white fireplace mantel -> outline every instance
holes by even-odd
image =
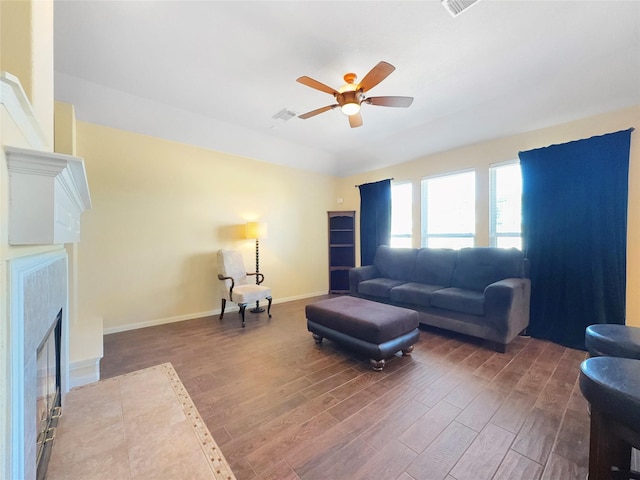
[[[92,207],[83,159],[74,156],[43,151],[5,146],[5,151],[9,176],[10,203],[9,208],[9,243],[15,245],[47,245],[79,242],[80,237],[80,213]]]

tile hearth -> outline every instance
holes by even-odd
[[[197,480],[236,480],[172,366],[167,363],[74,389],[67,395],[52,454],[47,476],[47,480],[93,479],[139,480],[152,478],[156,480],[182,478]]]

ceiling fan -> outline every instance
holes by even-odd
[[[333,95],[338,103],[319,108],[303,114],[298,118],[306,119],[335,108],[340,107],[342,112],[349,117],[349,123],[352,128],[359,127],[363,124],[360,108],[363,103],[373,105],[391,107],[409,107],[413,101],[413,97],[393,96],[365,97],[365,93],[377,85],[392,73],[396,68],[390,64],[382,60],[368,72],[360,82],[356,83],[357,77],[355,73],[348,73],[344,75],[345,85],[336,90],[318,81],[306,76],[298,77],[297,82],[310,87]]]

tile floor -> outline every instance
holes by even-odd
[[[72,390],[66,397],[47,474],[47,480],[127,480],[188,478],[195,480],[236,480],[171,364],[166,363],[109,379]]]

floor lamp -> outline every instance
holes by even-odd
[[[267,224],[263,222],[246,222],[246,239],[255,239],[256,245],[256,266],[255,270],[256,276],[256,284],[260,283],[259,282],[259,238],[263,239],[267,238]],[[261,308],[257,300],[255,308],[249,311],[253,313],[260,313],[265,311],[264,308]]]

